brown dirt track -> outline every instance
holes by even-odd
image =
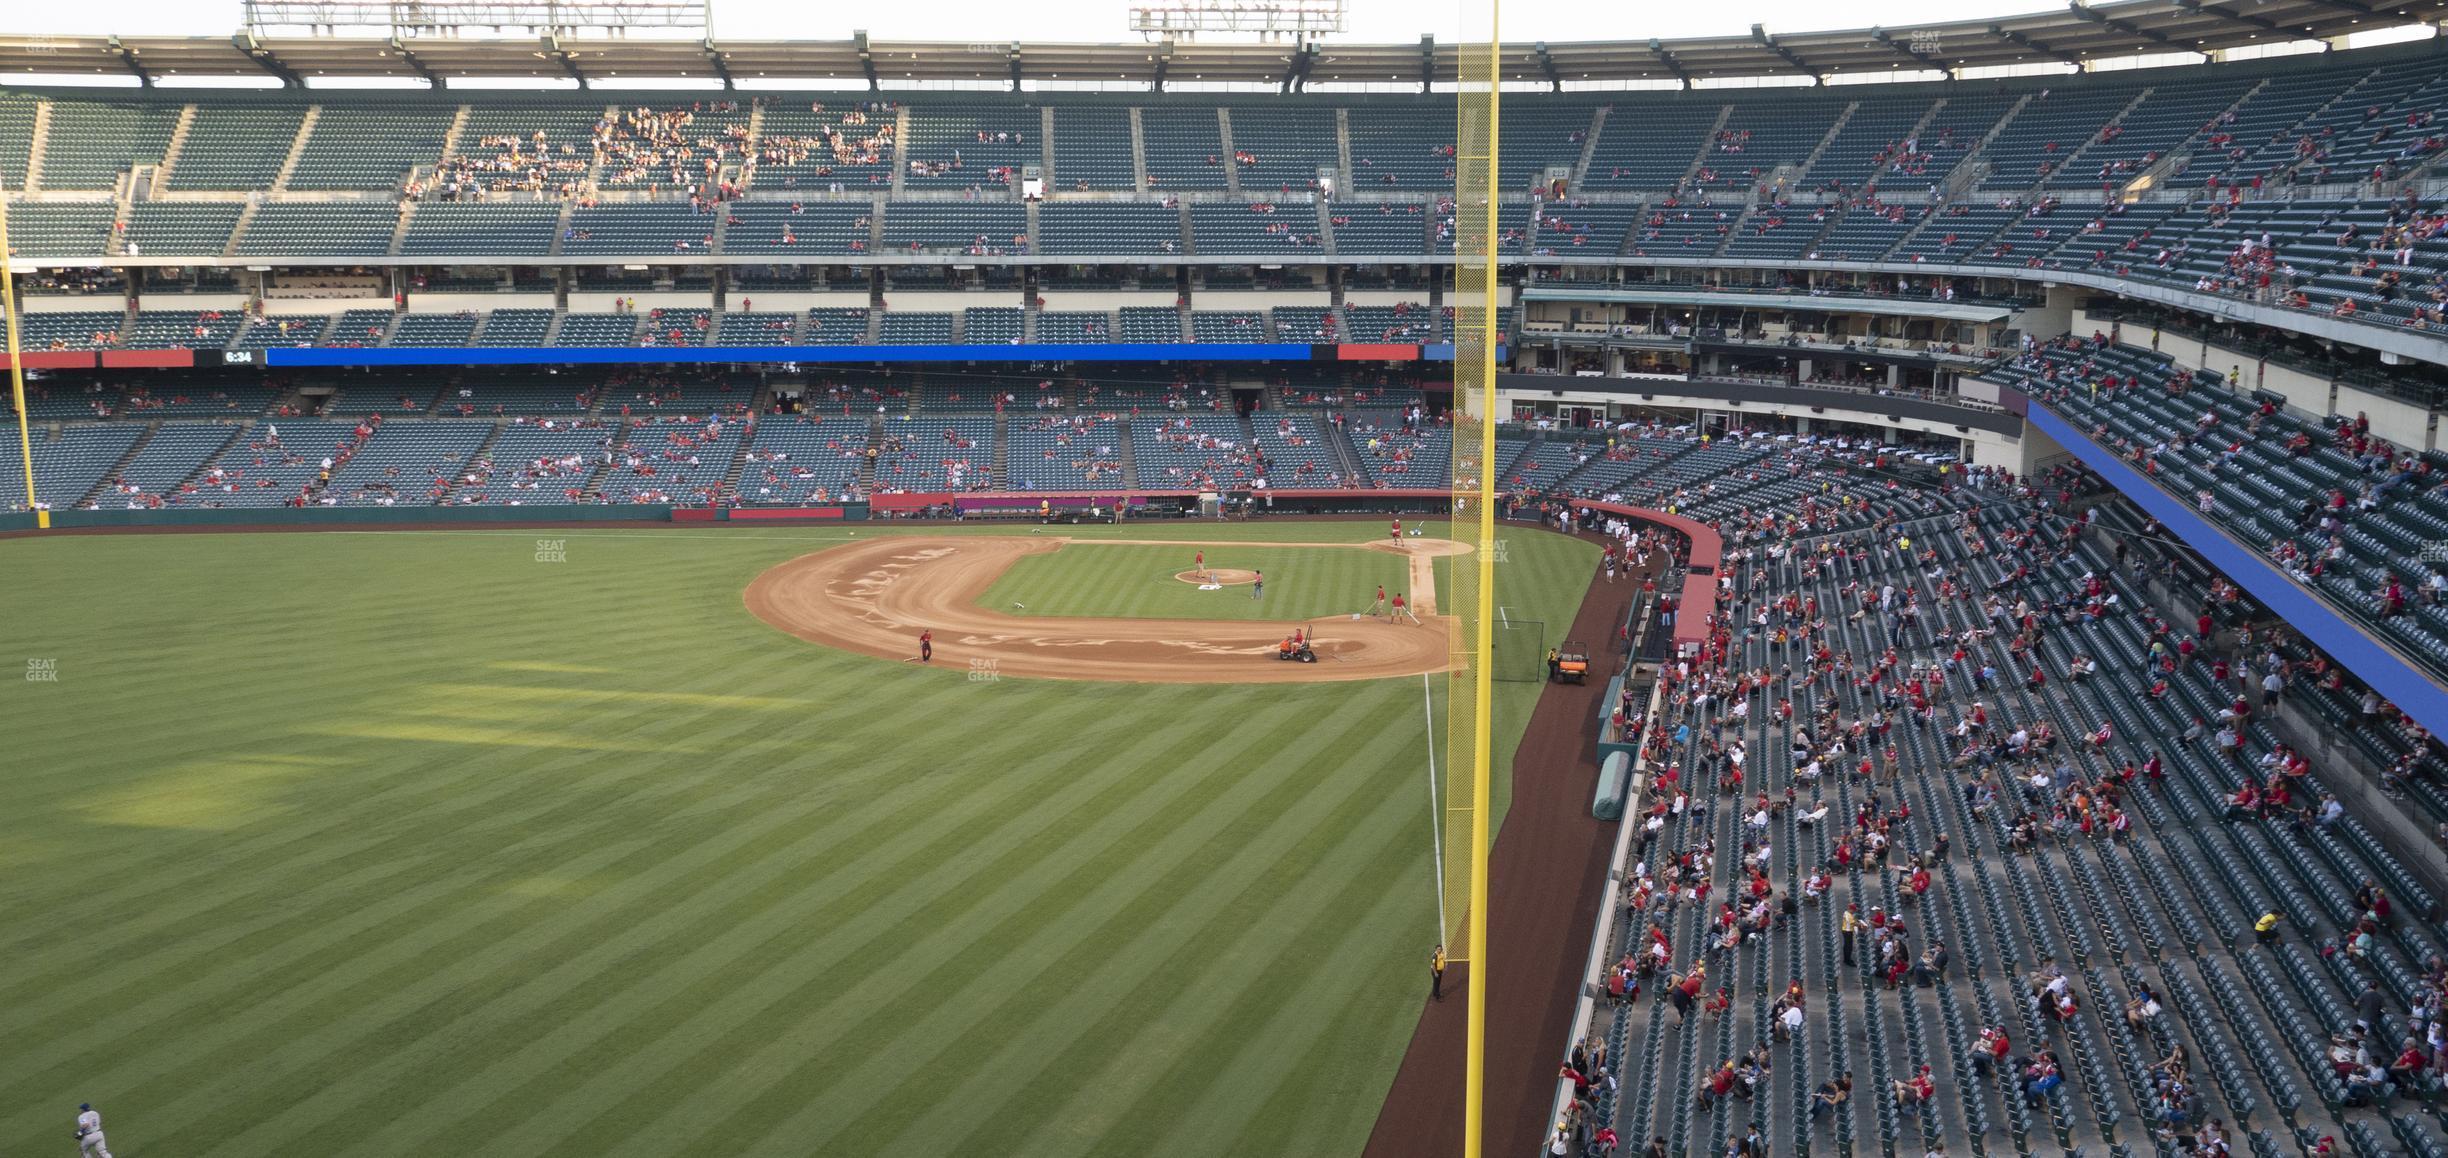
[[[1588,815],[1596,774],[1596,711],[1606,683],[1595,677],[1586,686],[1550,685],[1543,691],[1516,757],[1511,802],[1491,854],[1484,1153],[1493,1156],[1534,1155],[1549,1130],[1557,1067],[1563,1056],[1616,827]],[[1365,1158],[1420,1158],[1461,1153],[1467,966],[1448,969],[1443,1002],[1423,1002],[1423,1013],[1365,1150]],[[1567,637],[1594,641],[1594,669],[1612,670],[1618,620],[1640,577],[1625,586],[1593,582]]]
[[[759,575],[744,592],[747,608],[766,623],[809,641],[885,659],[915,659],[919,631],[933,630],[936,662],[964,666],[975,660],[991,661],[996,674],[1033,678],[1172,683],[1322,682],[1382,678],[1448,670],[1451,619],[1427,614],[1425,626],[1371,621],[1337,622],[1317,649],[1321,660],[1314,664],[1282,663],[1271,656],[1281,635],[1276,625],[1261,622],[1104,618],[1021,618],[980,606],[976,601],[1007,568],[1026,555],[1060,550],[1071,540],[1056,536],[895,536],[856,541],[788,561]],[[1448,541],[1430,539],[1407,544],[1269,544],[1337,549],[1391,550],[1411,556],[1415,581],[1430,570],[1430,555],[1455,549]]]

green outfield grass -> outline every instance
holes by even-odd
[[[1283,621],[1290,624],[1366,611],[1381,583],[1390,596],[1408,591],[1410,565],[1406,558],[1375,550],[1225,545],[1205,548],[1073,543],[1056,552],[1022,558],[980,598],[984,606],[1029,616],[1106,616]],[[1230,585],[1208,592],[1175,576],[1191,569],[1196,552],[1203,549],[1210,567],[1258,571],[1266,577],[1264,596],[1254,597],[1250,585]]]
[[[744,612],[739,592],[761,569],[841,540],[845,528],[751,530],[128,536],[0,541],[13,608],[0,625],[0,663],[57,677],[0,684],[0,1154],[68,1153],[75,1104],[97,1103],[120,1155],[594,1158],[677,1154],[1356,1155],[1412,1029],[1435,931],[1420,679],[1347,684],[1162,686],[993,681],[828,651],[775,632]],[[1505,600],[1564,621],[1589,581],[1595,548],[1531,530],[1509,529]],[[1360,542],[1369,524],[1136,524],[1126,537]],[[1510,754],[1537,685],[1499,685],[1499,754]]]

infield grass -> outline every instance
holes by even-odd
[[[1206,548],[1075,542],[1051,553],[1020,558],[979,600],[985,607],[1026,616],[1082,616],[1279,621],[1289,624],[1367,611],[1379,584],[1392,596],[1409,588],[1409,559],[1388,552],[1358,548],[1278,547],[1221,544]],[[1229,584],[1211,592],[1176,576],[1191,570],[1196,553],[1203,550],[1210,567],[1262,572],[1266,580],[1263,597],[1253,597],[1252,584]]]
[[[0,680],[0,1154],[66,1152],[75,1104],[96,1102],[121,1155],[589,1158],[679,1154],[1356,1155],[1412,1031],[1434,925],[1419,679],[1323,685],[1143,685],[994,681],[830,651],[789,638],[747,615],[739,593],[760,570],[847,537],[826,529],[62,537],[0,542],[13,610],[0,624],[0,661],[46,660],[57,681]],[[1596,558],[1589,545],[1511,528],[1505,598],[1568,621]],[[1129,537],[1361,541],[1360,525],[1311,524],[1128,526]],[[1499,786],[1534,695],[1535,685],[1498,685]]]

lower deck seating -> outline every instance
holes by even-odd
[[[49,509],[67,509],[73,507],[110,476],[112,469],[145,432],[139,424],[98,425],[73,426],[35,438],[31,445],[35,495]],[[27,510],[24,488],[24,461],[17,437],[0,439],[0,469],[16,484],[9,489],[9,511]]]
[[[1124,423],[1108,416],[1051,414],[1026,420],[1014,413],[1008,430],[1007,477],[1004,489],[1015,492],[1062,492],[1119,490],[1125,486],[1120,449],[1129,431]]]
[[[951,418],[889,416],[879,442],[873,484],[877,492],[980,491],[994,489],[996,423],[992,417]]]
[[[739,502],[750,505],[794,505],[837,501],[855,497],[862,492],[860,481],[870,442],[870,420],[863,416],[802,415],[795,418],[767,417],[759,423],[745,453],[745,466],[737,488]]]

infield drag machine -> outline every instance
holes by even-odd
[[[1280,641],[1277,648],[1276,657],[1279,661],[1309,663],[1317,663],[1317,656],[1305,630],[1286,637]]]

